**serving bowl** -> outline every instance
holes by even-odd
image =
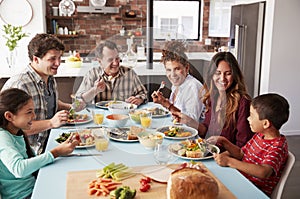
[[[82,61],[72,61],[66,60],[66,62],[64,63],[66,63],[68,67],[76,68],[80,68],[82,65]]]
[[[164,134],[159,132],[153,131],[146,131],[142,132],[139,132],[137,136],[141,145],[142,145],[147,149],[154,149],[157,144],[161,144],[162,143],[164,138]]]
[[[131,110],[129,113],[130,118],[132,122],[136,124],[140,124],[141,123],[140,116],[142,113],[147,112],[144,110]]]
[[[125,115],[129,114],[129,112],[136,109],[137,107],[137,105],[124,102],[120,102],[122,103],[113,103],[108,106],[108,110],[113,114],[121,114]]]
[[[129,118],[129,116],[128,115],[118,114],[109,114],[111,115],[107,115],[106,118],[110,125],[110,126],[115,127],[124,127],[126,124]]]

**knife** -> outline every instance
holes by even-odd
[[[100,156],[103,154],[97,154],[99,153],[93,154],[87,154],[75,153],[73,154],[69,154],[65,156],[61,156],[64,157],[73,157],[88,156]]]

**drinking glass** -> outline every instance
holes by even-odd
[[[141,126],[145,128],[149,128],[151,126],[152,120],[152,113],[150,112],[146,112],[141,114],[140,115]]]
[[[102,112],[96,112],[96,114],[93,110],[92,115],[93,113],[93,120],[95,124],[100,125],[103,123],[104,119],[104,113]]]
[[[95,142],[95,146],[96,150],[100,151],[102,152],[107,150],[109,145],[109,139],[107,135],[106,130],[102,128],[98,128],[100,129],[95,129],[93,133],[94,134]]]
[[[168,145],[164,144],[157,144],[154,149],[154,158],[157,164],[164,165],[168,164],[172,157],[172,155],[169,151],[168,149]]]

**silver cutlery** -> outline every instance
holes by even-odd
[[[158,90],[157,91],[157,92],[164,88],[165,87],[165,83],[166,82],[162,81]]]
[[[93,154],[89,154],[75,153],[71,153],[73,154],[69,154],[65,156],[61,156],[64,157],[73,157],[88,156],[100,156],[103,154],[97,154],[99,153]]]

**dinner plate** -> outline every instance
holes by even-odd
[[[202,160],[209,159],[213,157],[213,154],[209,154],[208,156],[197,158],[192,158],[184,156],[182,156],[177,153],[179,151],[173,150],[173,146],[175,145],[179,145],[183,147],[183,144],[179,143],[173,143],[168,146],[168,148],[169,152],[173,155],[182,159],[189,160]],[[215,145],[209,144],[209,146],[208,146],[212,151],[216,151],[216,153],[220,153],[220,149]]]
[[[108,110],[108,108],[107,104],[113,100],[109,100],[111,101],[101,101],[96,103],[95,106],[102,109]],[[118,103],[122,103],[122,101],[115,101]]]
[[[122,142],[127,142],[129,143],[136,142],[140,141],[138,139],[134,140],[128,140],[127,137],[127,132],[131,131],[129,127],[124,127],[122,128],[108,128],[107,133],[108,137],[112,140]]]
[[[70,125],[79,124],[85,124],[91,122],[93,120],[92,117],[89,116],[85,119],[76,119],[72,122],[67,122],[66,124]]]
[[[78,132],[79,134],[86,130],[87,129],[82,129],[84,130],[72,131],[63,133],[59,135],[60,136],[55,139],[55,140],[57,143],[61,143],[65,141],[71,134],[71,133]],[[95,141],[93,140],[92,144],[86,145],[84,145],[76,146],[76,149],[80,149],[94,147],[95,145]],[[64,139],[60,141],[56,140],[58,139],[60,138]],[[91,136],[93,137],[92,133]],[[90,131],[89,135],[91,133]],[[62,135],[65,134],[65,136]]]
[[[152,114],[152,118],[160,118],[170,116],[171,113],[169,111],[162,108],[158,108],[161,110],[162,110],[163,113],[161,114]]]
[[[96,146],[95,145],[95,143],[94,143],[90,145],[87,145],[77,146],[74,148],[79,149],[88,148]]]
[[[164,133],[165,131],[169,130],[170,127],[179,128],[180,131],[189,132],[191,132],[191,135],[187,136],[174,136],[174,137],[166,135],[165,136],[164,138],[169,139],[178,140],[187,139],[195,137],[198,133],[199,132],[195,129],[190,127],[184,126],[179,126],[173,125],[175,126],[170,125],[168,126],[164,126],[156,129],[156,131]]]

